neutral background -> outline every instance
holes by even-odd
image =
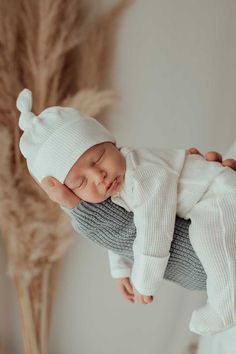
[[[203,152],[214,149],[224,153],[235,138],[236,54],[235,38],[236,30],[236,2],[228,0],[151,0],[145,1],[137,0],[128,10],[122,18],[116,38],[116,45],[110,77],[107,82],[107,87],[112,88],[120,95],[120,100],[104,116],[103,122],[116,136],[119,145],[172,147],[187,148],[193,146],[200,148]],[[187,329],[192,310],[200,306],[204,299],[204,294],[185,290],[169,282],[165,282],[151,305],[139,305],[126,302],[117,290],[115,281],[110,276],[107,251],[78,236],[73,247],[65,257],[54,312],[54,317],[50,343],[50,354],[144,354],[185,354],[189,343],[199,339]],[[2,272],[0,279],[0,336],[9,343],[13,354],[21,354],[20,330],[15,293],[10,281],[5,274],[5,257],[1,249],[0,264]],[[90,0],[105,9],[115,2],[110,0],[97,1]]]

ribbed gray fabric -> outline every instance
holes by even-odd
[[[70,217],[74,230],[80,233],[84,237],[89,239],[99,245],[133,261],[133,252],[132,248],[134,240],[136,236],[136,229],[133,220],[133,213],[126,210],[112,202],[110,198],[102,203],[96,204],[82,202],[72,209],[61,207]],[[164,276],[165,279],[172,281],[187,289],[194,290],[206,290],[206,274],[199,260],[190,243],[188,230],[190,224],[190,220],[186,220],[176,217],[174,235],[170,251],[170,256]]]

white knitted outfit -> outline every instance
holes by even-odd
[[[188,155],[185,150],[133,149],[123,147],[120,151],[126,159],[126,170],[123,189],[111,197],[113,202],[134,213],[134,221],[137,231],[137,235],[133,245],[134,257],[131,274],[127,274],[127,268],[120,256],[109,251],[111,274],[114,278],[126,276],[130,276],[134,286],[142,295],[154,295],[158,289],[162,280],[169,257],[169,252],[172,239],[176,214],[184,219],[192,219],[189,231],[191,243],[207,274],[207,304],[201,308],[193,312],[190,323],[190,330],[202,335],[216,333],[236,324],[235,311],[236,273],[236,176],[234,171],[215,162],[206,161],[200,155]]]

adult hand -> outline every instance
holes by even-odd
[[[67,186],[59,182],[58,180],[51,176],[45,177],[40,183],[32,176],[33,178],[36,182],[46,193],[51,200],[65,207],[69,208],[73,208],[78,204],[81,202],[80,198],[73,193]]]
[[[198,154],[204,157],[206,160],[211,161],[221,162],[223,166],[232,168],[232,169],[236,171],[236,160],[234,159],[226,159],[222,161],[222,155],[215,151],[210,151],[208,152],[204,155],[196,148],[195,147],[188,149],[188,151],[191,154]]]

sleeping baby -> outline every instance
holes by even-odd
[[[32,93],[25,88],[20,94],[17,100],[17,106],[21,113],[19,125],[24,132],[20,140],[20,150],[26,159],[29,171],[40,183],[45,176],[52,176],[72,190],[75,195],[88,203],[100,203],[109,198],[118,205],[133,213],[136,230],[136,237],[133,244],[134,259],[131,276],[132,283],[136,291],[142,296],[152,296],[157,293],[163,278],[169,257],[176,215],[186,219],[191,219],[191,224],[189,229],[190,241],[207,274],[207,304],[193,312],[190,323],[190,329],[199,334],[210,334],[219,332],[235,325],[235,301],[236,279],[235,275],[236,245],[236,175],[230,168],[224,167],[219,163],[208,162],[198,155],[189,155],[185,149],[161,149],[118,147],[115,138],[96,120],[83,114],[72,108],[55,106],[46,109],[37,117],[32,112]],[[110,252],[110,263],[115,262],[115,255]]]

